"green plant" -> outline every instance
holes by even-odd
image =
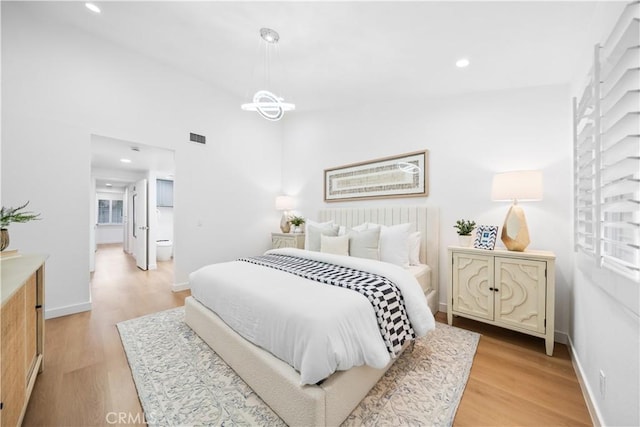
[[[469,236],[474,229],[476,225],[475,221],[473,221],[461,219],[456,222],[457,223],[453,227],[457,229],[457,231],[458,235],[463,236]]]
[[[0,211],[0,228],[5,229],[12,223],[24,223],[35,220],[39,220],[40,215],[32,212],[26,211],[21,211],[29,204],[29,200],[25,204],[16,208],[11,207],[7,208],[3,206]]]
[[[294,215],[289,218],[289,222],[293,225],[296,226],[300,226],[305,223],[305,221],[304,217]]]

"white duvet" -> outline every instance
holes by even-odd
[[[314,384],[326,378],[337,370],[345,370],[365,364],[377,368],[383,368],[391,359],[381,335],[373,308],[367,298],[355,291],[317,282],[274,269],[239,261],[208,265],[190,274],[190,284],[193,297],[216,313],[228,325],[246,339],[263,348],[295,368],[300,374],[302,384]],[[403,295],[408,316],[417,336],[423,336],[436,325],[420,285],[411,273],[400,267],[379,261],[314,252],[291,248],[283,248],[266,252],[303,257],[372,272],[386,277],[397,285]]]

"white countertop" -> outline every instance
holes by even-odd
[[[48,256],[43,254],[19,254],[21,255],[0,260],[0,294],[2,305],[4,305],[26,280],[43,265]]]

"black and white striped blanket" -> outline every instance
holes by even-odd
[[[279,270],[322,283],[338,286],[356,291],[365,296],[373,306],[382,337],[391,356],[395,358],[405,341],[415,338],[415,333],[408,319],[402,294],[394,283],[382,276],[343,266],[287,255],[270,254],[261,256],[241,258],[238,260]]]

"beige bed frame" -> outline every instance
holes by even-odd
[[[192,297],[185,299],[185,321],[289,426],[336,426],[342,423],[384,374],[393,361],[385,369],[376,369],[366,366],[355,367],[347,371],[336,372],[319,385],[300,385],[300,376],[291,366],[244,339],[223,322],[219,317]],[[397,207],[391,208],[352,209],[328,209],[320,211],[319,221],[333,220],[348,227],[369,221],[389,225],[412,221],[423,236],[423,247],[420,255],[432,268],[430,282],[433,288],[427,295],[430,305],[433,298],[437,305],[438,271],[437,257],[438,249],[438,212],[435,208],[417,207]]]

